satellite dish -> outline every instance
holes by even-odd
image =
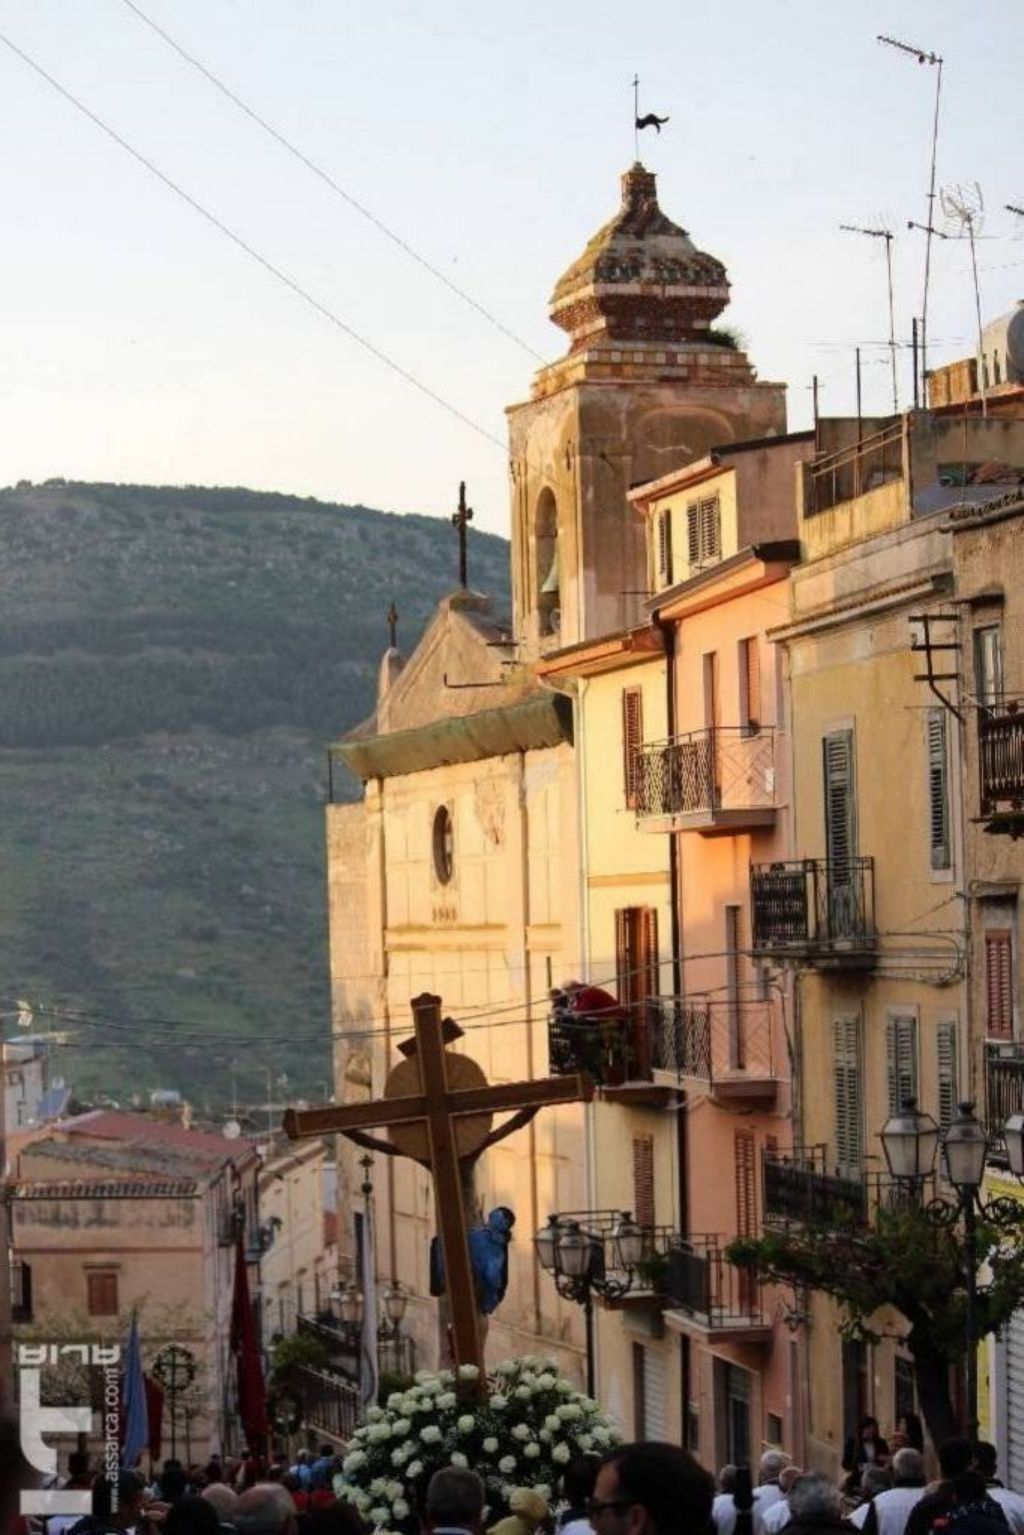
[[[237,1139],[241,1133],[241,1127],[239,1122],[235,1119],[230,1119],[223,1124],[222,1132],[223,1136],[230,1140]]]

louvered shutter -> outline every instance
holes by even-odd
[[[652,1135],[633,1136],[632,1146],[633,1158],[633,1217],[639,1225],[646,1228],[654,1227],[655,1221],[654,1176],[654,1144]]]
[[[668,508],[659,514],[658,529],[658,553],[659,575],[666,584],[671,584],[672,578],[672,529],[671,512]]]
[[[1009,929],[988,930],[985,935],[986,986],[987,992],[987,1036],[994,1039],[1013,1039],[1013,981],[1012,936]]]
[[[719,558],[721,550],[720,523],[720,505],[718,497],[704,499],[700,504],[700,557],[702,562],[709,562]]]
[[[755,1235],[757,1226],[756,1202],[755,1146],[754,1133],[749,1130],[734,1131],[734,1164],[736,1207],[736,1231],[739,1238]],[[756,1278],[750,1270],[741,1269],[738,1276],[738,1297],[741,1309],[749,1309],[753,1304],[757,1292]]]
[[[753,732],[760,726],[762,719],[760,661],[758,640],[756,636],[742,640],[742,656],[745,697],[745,711],[747,728]]]
[[[621,1003],[628,1003],[630,999],[629,985],[633,966],[633,956],[631,950],[631,908],[626,908],[615,911],[616,977],[616,986],[618,998]]]
[[[940,1129],[944,1131],[954,1119],[958,1099],[957,1076],[957,1024],[955,1020],[945,1020],[938,1024],[936,1043],[937,1055],[937,1096]]]
[[[687,546],[688,562],[691,572],[700,564],[700,529],[699,504],[694,503],[687,506]]]
[[[834,1100],[836,1135],[836,1158],[839,1171],[843,1176],[859,1176],[863,1160],[862,1095],[861,1075],[860,1018],[848,1017],[833,1021],[834,1075]]]
[[[856,851],[856,839],[853,770],[853,735],[850,730],[828,734],[824,739],[824,792],[827,856],[829,861],[829,884],[848,884],[851,877],[851,863]]]
[[[931,868],[936,869],[948,869],[951,865],[950,814],[946,712],[943,707],[927,710],[928,797]]]
[[[642,693],[640,689],[627,689],[622,692],[623,767],[625,800],[628,808],[636,808],[638,800],[640,783],[643,730],[642,705]]]
[[[890,1115],[895,1115],[908,1098],[917,1098],[917,1018],[913,1015],[890,1015],[886,1023],[888,1111]]]

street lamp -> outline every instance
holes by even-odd
[[[941,1135],[932,1117],[918,1109],[914,1099],[906,1099],[898,1113],[891,1116],[880,1133],[886,1159],[892,1176],[919,1194],[923,1183],[933,1169],[937,1147],[941,1145],[942,1158],[947,1178],[957,1192],[957,1207],[963,1220],[965,1243],[965,1358],[967,1429],[969,1439],[976,1442],[978,1429],[976,1315],[978,1264],[977,1241],[977,1217],[980,1213],[1000,1224],[1000,1200],[982,1206],[979,1194],[983,1181],[990,1144],[986,1130],[976,1117],[972,1102],[959,1103],[957,1115]],[[1012,1114],[1002,1130],[1010,1171],[1019,1178],[1024,1177],[1024,1113]],[[926,1213],[945,1224],[950,1206],[939,1201],[926,1208]]]
[[[558,1294],[583,1307],[585,1322],[587,1391],[591,1397],[595,1392],[593,1297],[595,1293],[606,1300],[620,1299],[632,1288],[636,1269],[646,1250],[649,1234],[633,1220],[630,1213],[592,1211],[561,1215],[553,1214],[533,1238],[534,1246],[540,1266],[553,1277]]]
[[[362,1325],[363,1313],[363,1295],[354,1284],[345,1284],[331,1292],[330,1299],[336,1308],[340,1323],[340,1329],[347,1343],[352,1346],[358,1343]]]
[[[408,1295],[399,1282],[395,1281],[384,1292],[384,1306],[387,1319],[396,1335],[406,1312],[408,1301]]]

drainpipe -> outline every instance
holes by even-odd
[[[672,987],[675,998],[681,998],[683,986],[682,975],[681,903],[679,877],[679,840],[676,832],[669,832],[670,917],[672,953]],[[679,1230],[684,1234],[689,1232],[688,1193],[688,1116],[685,1095],[680,1092],[677,1105],[677,1169]],[[666,734],[670,741],[676,734],[675,643],[675,626],[655,612],[652,621],[662,635],[666,662]]]

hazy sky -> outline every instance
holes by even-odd
[[[346,0],[138,0],[144,10],[368,208],[549,361],[566,350],[546,311],[552,284],[618,203],[618,175],[633,159],[631,75],[641,74],[643,107],[672,117],[660,139],[642,135],[642,158],[658,175],[662,208],[729,267],[734,299],[724,319],[742,330],[761,377],[788,381],[791,426],[808,424],[811,374],[820,374],[824,411],[853,409],[853,345],[866,343],[865,409],[889,407],[883,244],[838,232],[838,223],[891,223],[896,240],[897,321],[906,334],[920,302],[924,236],[906,233],[907,218],[924,219],[935,71],[876,43],[882,31],[945,55],[939,182],[981,182],[987,209],[979,256],[984,313],[995,317],[1024,293],[1024,226],[1002,204],[1024,202],[1021,0],[744,0],[696,6],[677,1],[496,4]],[[5,47],[0,46],[5,151],[0,162],[3,282],[0,288],[0,483],[51,477],[250,485],[404,510],[447,513],[465,476],[480,527],[507,531],[505,453],[423,396],[212,228]],[[536,360],[457,299],[262,133],[135,16],[124,0],[0,0],[0,30],[152,162],[352,329],[501,442],[504,405],[526,396]],[[935,242],[931,327],[935,363],[972,350],[974,309],[967,244]]]

